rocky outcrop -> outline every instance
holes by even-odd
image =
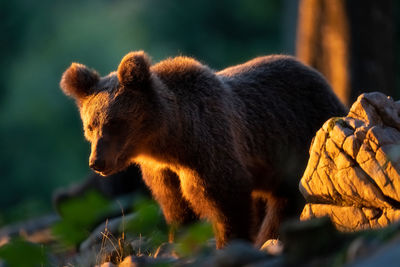
[[[400,103],[380,93],[368,93],[360,96],[351,108],[346,118],[333,118],[327,121],[317,133],[310,148],[310,158],[304,174],[300,182],[300,190],[308,202],[301,215],[301,219],[304,220],[316,217],[329,216],[339,230],[350,231],[372,228],[378,228],[400,219]]]

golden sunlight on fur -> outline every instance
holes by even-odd
[[[275,55],[257,58],[243,64],[216,72],[192,58],[184,57],[171,58],[152,65],[149,58],[143,51],[129,53],[122,60],[116,71],[96,80],[97,73],[80,64],[78,72],[74,64],[64,73],[61,84],[62,90],[74,98],[80,111],[86,138],[91,142],[90,168],[103,175],[109,175],[123,170],[132,164],[139,164],[144,181],[160,205],[168,224],[182,225],[204,217],[213,223],[217,247],[221,248],[234,239],[252,240],[259,247],[268,239],[277,238],[280,224],[286,219],[299,216],[303,203],[298,188],[299,179],[308,159],[308,147],[315,132],[329,117],[344,115],[345,109],[333,93],[324,78],[316,71],[302,64],[292,57]]]

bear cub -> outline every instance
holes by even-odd
[[[83,124],[85,137],[91,143],[90,168],[105,176],[118,172],[133,164],[139,164],[145,182],[160,205],[168,224],[183,224],[198,218],[207,218],[212,222],[218,248],[223,247],[229,241],[236,238],[255,241],[256,246],[261,246],[269,238],[277,238],[279,226],[283,220],[299,215],[304,202],[298,190],[298,183],[308,159],[308,149],[315,133],[329,117],[345,115],[346,110],[334,94],[324,78],[317,72],[289,56],[274,55],[256,58],[246,63],[216,72],[192,58],[184,57],[170,58],[152,66],[146,53],[140,51],[127,54],[120,63],[117,70],[104,77],[83,65],[74,62],[64,73],[60,85],[64,93],[74,98],[79,109]]]

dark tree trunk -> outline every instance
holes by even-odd
[[[365,92],[380,91],[388,95],[393,95],[395,91],[395,74],[394,70],[395,62],[395,40],[393,0],[386,0],[301,0],[299,7],[299,17],[296,50],[297,56],[304,62],[322,72],[330,82],[336,94],[347,105],[352,104],[359,94]]]

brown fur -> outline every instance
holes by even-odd
[[[68,69],[63,75],[60,85],[62,89],[65,94],[73,97],[78,100],[84,98],[92,93],[93,86],[97,84],[99,79],[99,75],[94,71],[89,69],[85,66],[81,64],[77,63],[72,63]]]
[[[321,75],[288,56],[270,56],[257,58],[246,63],[216,73],[192,58],[180,57],[165,60],[151,67],[148,57],[142,52],[133,52],[124,57],[117,72],[100,79],[93,89],[93,94],[78,93],[82,89],[79,84],[74,88],[65,84],[76,84],[76,79],[88,80],[81,77],[69,77],[70,69],[65,72],[61,84],[62,90],[78,100],[86,137],[92,144],[90,166],[104,176],[123,169],[133,163],[139,164],[144,180],[161,206],[168,223],[184,223],[197,216],[210,219],[213,223],[218,247],[222,247],[232,238],[251,239],[251,224],[260,229],[255,243],[259,246],[268,239],[277,237],[279,224],[286,218],[297,215],[303,202],[298,190],[298,182],[307,160],[310,142],[317,129],[330,117],[344,115],[345,110]],[[258,214],[258,218],[252,222],[252,214]],[[257,208],[252,209],[252,202],[257,204]],[[260,202],[265,208],[260,210]]]

